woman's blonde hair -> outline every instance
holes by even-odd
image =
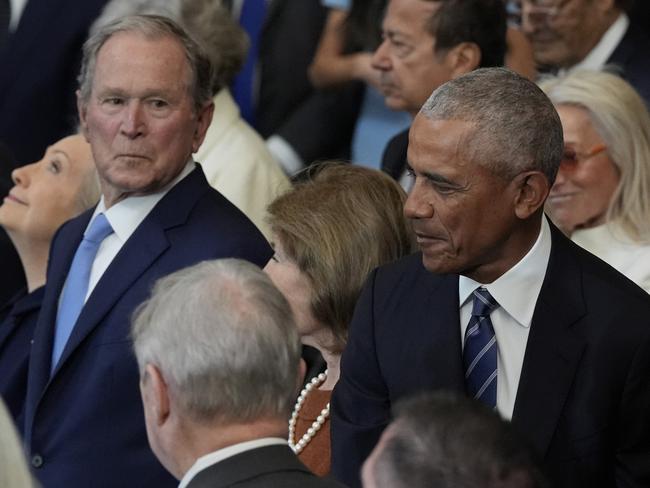
[[[270,228],[282,245],[287,255],[310,280],[313,288],[311,307],[314,317],[323,325],[331,329],[335,339],[335,344],[323,345],[335,352],[341,352],[347,338],[347,331],[355,305],[368,274],[376,267],[411,253],[414,249],[413,233],[402,212],[406,194],[391,177],[378,171],[348,164],[328,162],[311,169],[294,188],[271,203],[268,209]]]
[[[642,242],[650,242],[650,115],[644,101],[632,86],[618,76],[608,72],[584,70],[577,70],[560,77],[548,77],[539,84],[555,105],[569,105],[585,109],[589,114],[594,127],[606,144],[611,159],[620,172],[620,181],[610,202],[607,214],[607,220],[617,222],[632,239]]]

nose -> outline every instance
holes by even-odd
[[[425,219],[433,217],[434,211],[433,205],[429,197],[427,197],[426,192],[421,189],[421,185],[416,178],[415,184],[409,193],[405,203],[403,212],[405,217],[408,219]]]
[[[371,66],[375,69],[383,71],[388,71],[391,67],[390,59],[388,55],[388,40],[384,38],[373,54],[371,61]]]
[[[14,169],[11,174],[11,178],[15,185],[27,187],[30,183],[31,179],[30,175],[35,168],[38,163],[32,163],[27,165]]]
[[[555,180],[552,188],[554,188],[565,183],[567,179],[567,175],[564,169],[560,166],[557,172]]]
[[[145,116],[142,104],[137,100],[131,100],[127,106],[123,113],[123,118],[120,130],[122,134],[131,139],[134,139],[144,134],[145,122],[144,118]]]

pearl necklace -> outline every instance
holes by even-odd
[[[327,369],[312,379],[301,392],[294,407],[293,412],[289,421],[289,428],[288,443],[295,453],[299,454],[312,439],[325,423],[330,413],[330,406],[329,401],[321,412],[311,426],[297,443],[294,443],[295,435],[295,431],[298,415],[309,392],[316,388],[326,380],[327,376]]]

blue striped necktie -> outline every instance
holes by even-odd
[[[88,290],[91,268],[102,241],[114,231],[104,214],[100,213],[95,218],[86,233],[76,252],[72,262],[58,310],[54,338],[52,353],[51,371],[53,371],[59,360],[85,302],[85,298]]]
[[[465,333],[463,357],[467,393],[472,397],[491,407],[496,409],[497,387],[497,347],[495,334],[490,318],[490,313],[499,306],[498,304],[485,288],[479,287],[473,293],[473,306],[472,315]]]

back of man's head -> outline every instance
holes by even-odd
[[[545,485],[542,477],[526,447],[505,422],[483,405],[462,397],[444,393],[433,393],[406,400],[396,406],[396,417],[384,433],[379,443],[364,465],[363,478],[365,488],[403,488],[421,486],[435,486],[439,488],[540,488]]]
[[[507,16],[503,0],[423,0],[428,2],[439,3],[439,7],[427,21],[427,29],[435,39],[435,54],[440,54],[462,43],[468,42],[476,44],[480,50],[480,61],[477,67],[492,67],[503,66],[506,52],[506,24]]]
[[[136,312],[132,333],[137,360],[143,376],[148,365],[155,366],[166,382],[172,402],[183,417],[196,424],[213,425],[244,424],[261,420],[287,419],[295,398],[300,354],[300,341],[289,305],[267,276],[258,267],[240,260],[226,259],[200,263],[172,274],[158,281],[150,298]]]
[[[483,68],[447,82],[435,91],[421,109],[420,114],[432,120],[460,120],[474,124],[475,130],[466,150],[471,160],[479,161],[495,173],[510,179],[525,171],[541,171],[551,186],[555,178],[564,149],[561,121],[552,103],[537,85],[524,77],[504,68]]]

